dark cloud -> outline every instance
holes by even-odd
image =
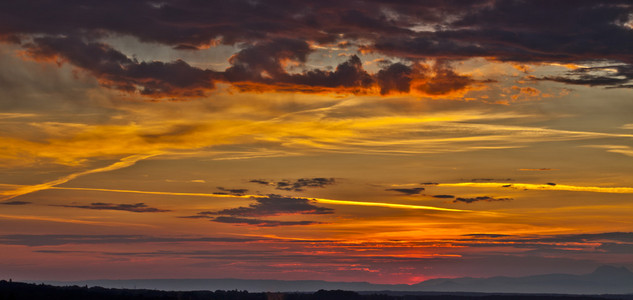
[[[138,61],[102,42],[86,42],[78,38],[66,37],[39,37],[24,45],[29,56],[38,60],[51,60],[60,62],[67,62],[92,74],[102,86],[132,93],[136,92],[151,97],[200,97],[215,89],[215,82],[229,82],[242,91],[257,91],[274,90],[279,91],[320,92],[324,91],[358,93],[368,93],[375,84],[379,84],[382,94],[393,92],[409,92],[410,86],[416,82],[414,89],[429,95],[441,95],[463,89],[475,82],[468,77],[457,74],[445,64],[436,63],[433,68],[417,63],[411,67],[400,64],[391,65],[373,75],[364,70],[360,57],[354,55],[331,71],[315,69],[291,74],[286,69],[287,62],[305,63],[308,55],[313,51],[306,41],[286,38],[257,43],[238,52],[229,59],[231,66],[223,71],[216,71],[194,67],[181,60],[169,62],[154,61],[150,62]]]
[[[24,205],[31,204],[31,202],[21,201],[7,201],[3,202],[0,202],[0,204],[5,205]]]
[[[449,199],[455,198],[455,196],[453,195],[433,195],[432,197],[436,198]]]
[[[323,188],[326,186],[335,184],[335,178],[327,178],[318,177],[314,178],[300,178],[293,181],[293,180],[270,181],[261,179],[251,180],[249,182],[258,184],[275,186],[275,189],[287,191],[303,191],[303,188],[311,188],[316,187]]]
[[[459,197],[454,200],[453,199],[453,203],[463,202],[464,203],[470,203],[482,201],[488,202],[497,201],[505,201],[514,200],[511,198],[496,198],[488,196],[480,196],[476,197],[470,198],[465,198]]]
[[[389,66],[379,71],[376,75],[381,94],[388,94],[393,91],[404,93],[408,93],[410,90],[410,84],[412,79],[412,75],[413,71],[410,67],[400,63],[396,63]]]
[[[602,243],[601,245],[596,248],[596,250],[605,252],[610,253],[617,253],[628,254],[633,253],[633,243],[624,244],[620,243]]]
[[[500,234],[466,234],[462,236],[467,236],[477,238],[495,238],[510,237],[510,235]]]
[[[143,203],[129,204],[125,204],[103,203],[98,202],[96,203],[92,203],[89,205],[54,205],[56,206],[73,208],[77,208],[99,210],[117,210],[124,211],[141,213],[148,212],[167,212],[171,210],[160,209],[148,206]]]
[[[401,63],[397,63],[386,66],[378,72],[374,76],[380,89],[380,94],[384,95],[392,93],[409,93],[412,88],[421,93],[432,96],[449,94],[453,92],[463,90],[476,82],[472,77],[456,74],[447,62],[437,62],[431,66],[415,63],[411,67]]]
[[[306,225],[321,224],[321,222],[307,221],[289,221],[267,220],[261,219],[247,218],[228,216],[220,216],[213,219],[212,221],[223,223],[236,224],[252,225],[262,227],[272,227],[285,226]]]
[[[264,185],[272,185],[273,183],[274,182],[270,182],[266,180],[258,179],[252,179],[254,180],[250,180],[249,182],[254,183],[256,183]]]
[[[386,191],[393,191],[408,195],[419,195],[423,190],[424,192],[425,188],[420,187],[418,188],[400,188],[390,189],[386,189]]]
[[[455,72],[445,63],[436,63],[430,71],[431,75],[427,75],[424,79],[422,84],[415,86],[416,89],[426,94],[436,96],[445,95],[457,91],[463,90],[475,82],[470,76],[460,75]]]
[[[142,94],[152,96],[180,96],[185,97],[202,96],[206,91],[214,88],[214,80],[220,77],[219,73],[193,67],[181,60],[166,63],[157,61],[149,62],[140,62],[131,58],[103,43],[92,42],[88,43],[76,38],[66,37],[40,37],[34,39],[32,43],[26,44],[27,52],[32,58],[66,61],[90,73],[97,78],[102,85],[108,87],[128,92],[138,91]]]
[[[213,219],[215,215],[218,215],[214,212],[208,211],[201,211],[203,212],[199,212],[195,215],[189,216],[180,216],[179,218],[201,219]]]
[[[33,57],[63,60],[92,74],[105,86],[128,92],[139,92],[150,97],[198,97],[213,89],[216,82],[229,82],[239,89],[252,91],[265,90],[308,92],[378,93],[382,94],[416,92],[432,96],[440,96],[463,90],[476,83],[472,78],[456,73],[446,61],[480,57],[496,60],[526,63],[614,61],[615,72],[605,74],[606,69],[577,69],[566,75],[541,78],[566,83],[630,88],[633,59],[633,31],[630,27],[633,4],[628,0],[526,1],[514,0],[470,1],[335,1],[331,0],[307,2],[298,0],[252,1],[248,0],[220,1],[139,0],[132,3],[122,0],[81,2],[44,0],[37,3],[6,1],[0,3],[0,41],[21,44]],[[161,44],[184,51],[194,51],[218,44],[233,45],[242,49],[230,58],[231,66],[225,70],[211,70],[194,67],[183,61],[137,61],[101,41],[110,36],[133,36],[141,41]],[[290,63],[305,67],[306,57],[317,48],[312,46],[359,45],[362,51],[373,51],[408,63],[380,64],[383,69],[372,75],[365,71],[359,58],[354,55],[331,71],[326,68],[289,73],[286,67]],[[429,58],[439,62],[432,65],[421,64]]]
[[[463,239],[454,243],[469,247],[511,247],[523,249],[530,249],[525,253],[536,254],[562,254],[574,252],[581,253],[593,253],[597,252],[618,254],[625,253],[629,253],[633,246],[633,232],[608,232],[604,233],[591,234],[545,235],[521,236],[495,234],[470,234],[464,235],[468,239]],[[485,241],[491,239],[489,243]]]
[[[605,232],[607,233],[585,234],[579,234],[561,235],[544,238],[544,240],[552,242],[569,242],[592,241],[616,241],[620,242],[633,243],[633,232]]]
[[[251,217],[272,216],[294,214],[331,214],[335,211],[329,208],[321,207],[314,205],[310,199],[306,198],[283,197],[279,195],[272,194],[265,197],[253,197],[252,199],[257,202],[245,207],[240,207],[221,210],[214,213],[217,215],[224,215],[246,217]]]
[[[316,215],[331,214],[335,211],[329,208],[321,207],[314,205],[310,199],[304,198],[283,197],[279,195],[272,194],[265,197],[252,197],[256,202],[246,207],[241,207],[226,209],[218,211],[203,211],[191,216],[183,216],[180,218],[203,219],[208,219],[212,221],[223,223],[252,225],[266,227],[321,224],[320,222],[310,221],[285,221],[262,219],[259,217],[301,214]]]
[[[597,59],[606,59],[633,62],[633,43],[631,39],[633,32],[623,24],[629,19],[633,7],[629,1],[559,1],[553,2],[544,0],[530,1],[509,0],[511,1],[493,1],[478,8],[464,7],[463,14],[444,24],[443,30],[425,31],[410,35],[384,36],[367,48],[397,56],[418,57],[422,58],[431,57],[458,59],[477,56],[494,58],[502,61],[533,62],[553,61],[558,62],[581,61]]]
[[[213,194],[225,194],[236,195],[240,196],[246,194],[248,191],[248,189],[227,189],[222,187],[218,187],[216,188],[224,192],[217,192]]]
[[[287,61],[305,62],[309,53],[312,52],[308,43],[303,40],[283,38],[271,41],[261,42],[242,50],[231,57],[229,61],[232,66],[225,70],[225,75],[226,79],[231,82],[240,82],[245,81],[267,83],[274,83],[284,79],[287,81],[289,76],[284,67],[284,63]]]
[[[30,235],[15,234],[13,235],[0,235],[0,244],[34,246],[49,246],[71,244],[98,244],[121,243],[125,244],[134,243],[160,243],[199,242],[233,242],[240,243],[252,241],[266,240],[261,238],[235,238],[213,237],[181,237],[177,238],[171,237],[161,237],[138,235],[60,235],[56,234]]]
[[[492,178],[475,178],[470,180],[473,182],[487,182],[494,181],[494,179]]]
[[[633,88],[633,65],[621,65],[611,65],[595,67],[589,67],[579,68],[570,71],[563,76],[548,76],[540,78],[533,78],[540,80],[546,80],[570,84],[593,86],[603,86],[613,88]]]
[[[501,181],[513,181],[513,179],[511,178],[500,179],[490,178],[474,178],[469,181],[474,182],[484,182]]]

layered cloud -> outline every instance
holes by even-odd
[[[170,211],[153,207],[150,207],[143,203],[129,204],[120,204],[108,203],[96,202],[89,205],[57,205],[55,206],[74,208],[90,209],[95,210],[115,210],[133,212],[139,213],[156,212],[166,212]]]
[[[171,243],[194,242],[208,242],[231,243],[231,242],[240,243],[267,240],[264,238],[243,238],[221,237],[167,237],[140,235],[92,235],[70,234],[13,234],[9,235],[4,235],[0,236],[0,243],[10,245],[39,246],[51,246],[73,244],[124,244],[147,243]]]
[[[256,202],[246,207],[242,207],[220,210],[215,213],[219,215],[241,216],[248,217],[273,216],[291,214],[332,214],[334,209],[316,206],[307,198],[301,198],[285,197],[278,195],[268,195],[268,197],[262,198],[253,198]]]
[[[272,194],[265,197],[250,197],[256,202],[247,206],[243,206],[215,211],[204,211],[192,216],[185,216],[181,218],[204,219],[209,219],[216,222],[234,224],[240,224],[267,227],[322,224],[321,222],[311,221],[282,221],[278,220],[262,219],[264,217],[290,215],[315,215],[334,214],[334,209],[313,205],[316,201],[305,198],[285,197],[278,195]]]
[[[235,224],[252,225],[262,227],[292,226],[297,225],[308,225],[321,224],[321,222],[309,221],[289,221],[269,220],[253,218],[245,218],[229,216],[220,216],[213,219],[213,221],[223,223]]]
[[[497,198],[489,196],[478,196],[476,197],[469,197],[471,198],[463,197],[458,197],[453,200],[453,203],[458,203],[460,202],[467,203],[482,202],[480,201],[486,202],[501,201],[505,201],[514,200],[511,198]]]
[[[208,1],[203,3],[167,0],[162,2],[140,1],[132,5],[119,1],[81,3],[42,1],[38,5],[7,3],[0,5],[0,36],[5,43],[20,44],[33,58],[65,61],[92,74],[105,86],[127,92],[137,92],[150,97],[199,97],[214,89],[217,82],[227,82],[244,91],[270,90],[317,93],[323,92],[369,94],[412,93],[433,97],[462,92],[477,82],[471,76],[456,73],[447,61],[479,57],[494,60],[534,64],[608,61],[616,63],[612,75],[595,75],[596,69],[586,68],[558,76],[548,76],[542,78],[572,84],[606,85],[613,87],[631,87],[630,71],[633,58],[632,4],[625,0],[607,1],[482,1],[408,3],[387,1],[335,2],[305,3],[301,1]],[[164,61],[139,61],[104,41],[112,36],[130,36],[144,42],[158,44],[183,51],[197,51],[220,45],[232,45],[240,49],[228,59],[230,66],[223,71],[197,67],[183,60]],[[368,52],[399,59],[374,73],[365,70],[360,58],[354,55],[331,70],[323,66],[315,68],[306,65],[310,54],[333,49]]]
[[[424,192],[425,188],[419,187],[417,188],[398,188],[386,189],[386,191],[392,191],[400,193],[407,195],[419,195],[423,190]]]
[[[294,180],[288,180],[286,179],[278,181],[271,181],[262,179],[258,179],[250,180],[251,183],[257,183],[257,184],[274,186],[276,190],[291,191],[303,191],[305,187],[311,188],[318,187],[322,188],[326,186],[335,184],[335,178],[329,178],[317,177],[315,178],[301,178]]]
[[[26,205],[31,203],[32,202],[24,201],[3,201],[5,202],[0,202],[1,205]]]

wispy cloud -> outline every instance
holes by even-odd
[[[295,180],[291,180],[271,181],[263,179],[254,179],[249,181],[249,182],[258,184],[275,186],[276,190],[293,191],[303,191],[303,189],[307,187],[309,188],[318,187],[322,188],[326,186],[335,184],[335,178],[327,178],[317,177],[315,178],[300,178]]]
[[[240,207],[221,210],[216,212],[217,215],[244,216],[254,217],[263,216],[274,216],[292,214],[330,214],[334,213],[334,210],[330,208],[320,207],[313,204],[313,200],[306,198],[283,197],[279,195],[267,195],[269,196],[253,198],[252,199],[257,202],[246,207]]]
[[[56,205],[54,206],[73,208],[77,208],[97,210],[115,210],[133,212],[141,213],[152,212],[167,212],[171,210],[157,209],[159,208],[150,207],[143,203],[129,204],[124,204],[104,203],[96,202],[89,205]]]
[[[56,234],[36,234],[32,235],[22,234],[13,234],[9,235],[0,235],[0,243],[12,245],[39,246],[44,246],[74,244],[124,244],[147,243],[169,243],[198,242],[207,243],[211,242],[226,243],[241,243],[254,241],[271,240],[266,238],[205,237],[165,237],[146,235],[84,235],[72,234],[68,235]]]
[[[424,192],[425,188],[419,187],[417,188],[396,188],[386,189],[386,191],[392,191],[400,193],[407,195],[419,195],[423,190]]]
[[[161,153],[152,153],[154,154],[134,155],[126,157],[108,166],[79,172],[70,174],[55,180],[39,184],[27,186],[22,186],[12,190],[0,191],[0,200],[8,200],[23,195],[43,190],[49,189],[56,186],[70,181],[78,177],[95,173],[106,172],[128,167],[141,160],[159,155]]]
[[[585,147],[588,147],[606,149],[607,152],[622,154],[628,156],[633,156],[633,148],[629,146],[621,145],[589,145]]]
[[[251,225],[262,227],[269,227],[288,226],[307,225],[322,224],[321,222],[311,221],[288,221],[270,220],[254,218],[247,218],[228,216],[220,216],[212,219],[212,221],[216,222],[232,224],[236,224]]]
[[[6,201],[4,202],[0,202],[0,204],[5,205],[24,205],[31,204],[31,202],[23,201]]]
[[[478,196],[476,197],[467,198],[463,197],[457,197],[454,201],[453,199],[453,203],[457,203],[461,202],[466,203],[471,203],[483,201],[483,202],[504,201],[514,200],[511,198],[498,198],[487,196]]]

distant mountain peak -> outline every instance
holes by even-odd
[[[633,276],[633,272],[632,272],[624,266],[618,267],[608,265],[604,265],[599,267],[589,275],[600,276]]]

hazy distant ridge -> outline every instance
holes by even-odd
[[[66,282],[45,282],[54,285],[78,285],[99,286],[111,288],[137,288],[181,291],[192,290],[247,290],[251,292],[277,291],[282,292],[312,292],[322,289],[333,290],[338,289],[356,291],[438,291],[442,292],[531,293],[591,294],[633,294],[633,272],[623,267],[601,266],[591,273],[582,275],[560,274],[550,274],[520,277],[463,278],[443,279],[433,279],[410,285],[403,285],[373,284],[365,282],[333,282],[313,280],[290,281],[278,280],[213,279],[149,279],[127,280],[97,280]]]

